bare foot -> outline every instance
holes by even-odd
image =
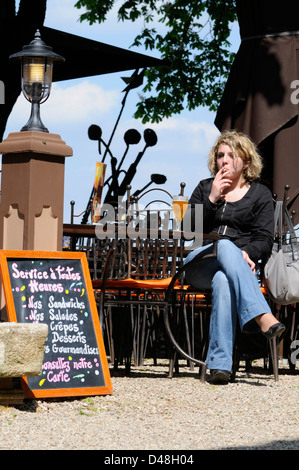
[[[255,317],[255,319],[262,331],[264,332],[268,331],[271,326],[277,323],[279,323],[277,319],[271,314],[273,313],[265,313]]]

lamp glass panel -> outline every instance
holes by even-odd
[[[47,60],[47,62],[45,58],[24,58],[23,62],[22,79],[22,89],[25,96],[29,101],[36,101],[41,102],[46,100],[50,93],[52,81],[52,76],[53,64],[52,60]]]

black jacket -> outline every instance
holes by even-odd
[[[274,220],[274,206],[270,190],[265,186],[257,182],[252,182],[250,188],[241,200],[235,202],[219,201],[214,205],[209,199],[213,178],[209,178],[201,181],[192,193],[189,203],[193,208],[195,204],[203,204],[203,232],[208,234],[211,233],[220,233],[224,238],[228,238],[240,248],[245,251],[254,262],[266,258],[269,254],[271,250],[273,242]]]

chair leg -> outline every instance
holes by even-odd
[[[274,376],[275,381],[278,381],[279,376],[278,369],[278,357],[277,352],[278,344],[277,339],[276,337],[269,339],[269,343],[271,358]]]
[[[184,325],[186,343],[187,345],[187,351],[190,357],[192,355],[190,337],[186,308],[185,303],[185,299],[182,300],[184,301],[180,300],[180,305],[176,308],[174,305],[174,309],[176,312],[176,318],[174,319],[173,330],[176,335],[182,336],[182,326]],[[169,364],[169,370],[168,377],[171,378],[173,377],[173,370],[175,366],[176,373],[179,373],[179,368],[178,357],[176,349],[173,346],[171,349]],[[190,370],[194,370],[194,362],[189,361]]]
[[[115,355],[114,352],[114,348],[112,328],[112,318],[111,309],[112,308],[108,307],[104,317],[105,321],[105,327],[107,340],[108,346],[108,352],[110,355],[110,359],[112,364],[114,363],[114,359]]]
[[[190,334],[188,322],[187,314],[185,305],[183,305],[183,314],[185,330],[186,340],[187,347],[187,351],[190,356],[194,355],[194,351],[192,351],[191,347]],[[195,370],[194,369],[194,363],[191,361],[189,361],[189,366],[191,371]],[[192,333],[193,335],[193,330]]]
[[[113,332],[114,354],[114,369],[117,370],[119,364],[125,364],[125,371],[126,375],[130,375],[130,369],[133,350],[132,324],[131,319],[130,311],[125,307],[119,307],[113,309]]]
[[[169,365],[168,378],[172,378],[173,376],[174,367],[176,362],[176,352],[174,348],[172,350],[171,356],[169,360]]]
[[[137,311],[135,310],[133,304],[132,306],[130,306],[131,313],[131,317],[132,339],[133,355],[134,359],[134,365],[136,368],[139,364],[138,362],[139,360],[139,346],[140,324],[140,308],[139,304],[137,307]]]
[[[173,377],[173,372],[175,368],[176,375],[177,374],[179,374],[179,367],[178,356],[177,351],[174,346],[171,346],[170,351],[169,368],[168,377],[171,378]],[[175,336],[176,336],[180,335],[181,331],[182,322],[183,320],[181,317],[181,305],[176,313],[176,317],[174,320],[173,329]],[[188,347],[188,351],[190,355],[190,352]],[[185,313],[184,311],[184,315],[185,317]],[[184,305],[183,308],[184,310]]]
[[[206,362],[205,364],[201,366],[200,378],[200,382],[203,383],[205,383],[206,379],[206,373],[207,367]]]
[[[239,349],[239,345],[237,341],[235,340],[233,351],[233,361],[231,375],[230,382],[235,383],[236,373],[239,367],[240,357]]]
[[[143,308],[143,312],[142,319],[141,328],[140,347],[138,357],[138,366],[142,366],[143,364],[145,353],[145,344],[147,343],[146,336],[146,332],[147,316],[148,314],[146,304]]]
[[[151,349],[151,353],[153,360],[153,364],[157,365],[156,340],[156,329],[158,321],[159,315],[159,308],[160,307],[156,306],[157,311],[154,309],[150,309],[149,312],[145,306],[144,309],[144,313],[143,334],[141,338],[140,354],[140,358],[139,365],[143,365],[144,360],[146,356],[148,345],[149,345]]]

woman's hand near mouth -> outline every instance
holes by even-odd
[[[228,174],[228,169],[226,168],[221,168],[217,173],[215,176],[212,186],[211,192],[209,198],[212,203],[216,203],[219,199],[224,199],[225,197],[225,191],[230,187],[232,183],[231,179],[226,177],[227,172]]]

